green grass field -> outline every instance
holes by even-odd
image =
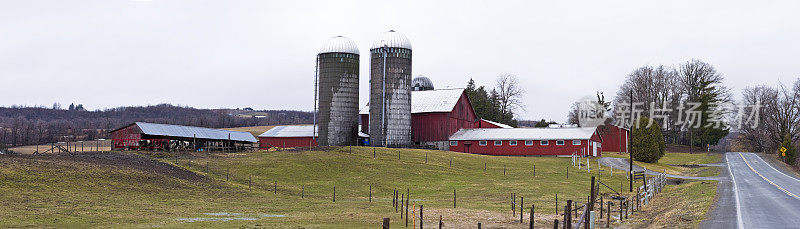
[[[181,156],[175,168],[175,158],[152,159],[138,154],[118,153],[88,157],[50,156],[43,157],[17,156],[0,157],[0,195],[5,205],[0,211],[0,227],[207,227],[320,228],[375,228],[385,216],[391,218],[393,228],[405,224],[391,204],[393,189],[411,192],[411,205],[415,210],[424,204],[425,226],[435,226],[441,215],[446,227],[473,227],[479,222],[488,227],[522,228],[527,225],[518,224],[519,216],[511,213],[511,192],[524,199],[527,220],[530,204],[535,204],[537,225],[551,225],[555,215],[555,194],[562,208],[566,198],[584,203],[589,192],[590,175],[598,176],[596,161],[591,160],[592,174],[571,166],[570,158],[538,157],[506,157],[475,155],[442,151],[377,148],[375,159],[371,147],[344,147],[326,151],[296,151],[214,154],[201,153]],[[616,189],[627,182],[623,173],[616,171],[612,178],[605,169],[597,179]],[[457,195],[457,208],[453,208],[453,189]],[[370,185],[373,191],[373,202],[368,201]],[[336,202],[332,202],[334,186],[336,191]],[[277,195],[272,189],[277,181]],[[604,187],[600,191],[606,193],[611,191]],[[569,179],[565,176],[569,167]]]

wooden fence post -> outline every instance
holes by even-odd
[[[369,189],[369,201],[371,204],[372,200],[372,187],[370,184]]]
[[[559,222],[557,218],[556,220],[555,218],[554,223],[553,229],[559,229]]]
[[[454,189],[454,190],[453,194],[454,192],[453,205],[455,209],[456,207],[456,189]]]
[[[534,223],[535,219],[534,214],[534,208],[535,206],[536,205],[532,204],[529,217],[529,229],[534,229]]]
[[[405,198],[405,194],[401,194],[400,205],[400,219],[403,219],[403,212],[404,212],[403,210]]]
[[[274,194],[277,194],[277,181],[274,181]]]
[[[304,199],[304,185],[302,185],[301,188],[301,199]]]
[[[523,214],[524,210],[523,212],[524,206],[524,197],[521,197],[520,200],[521,200],[520,205],[520,223],[523,223]]]
[[[558,215],[558,196],[556,192],[555,197],[555,214]]]
[[[389,228],[390,222],[390,218],[383,218],[383,222],[382,227],[384,229],[389,229],[390,227]]]
[[[423,205],[420,205],[420,227],[418,228],[423,229]]]
[[[567,200],[567,204],[565,207],[565,215],[566,219],[565,222],[566,228],[572,228],[572,215],[571,210],[572,204],[572,200]]]
[[[603,210],[604,212],[603,203],[603,198],[604,197],[600,196],[600,213],[599,218],[602,219],[603,217]]]
[[[478,225],[478,229],[481,229],[482,227],[481,223],[479,221]]]
[[[406,201],[405,212],[406,217],[405,222],[405,226],[408,227],[408,220],[409,216],[408,212],[410,199],[410,189],[407,189]]]
[[[336,190],[334,185],[333,187],[333,202],[335,202],[336,198]]]
[[[252,191],[252,175],[249,175],[249,190]]]
[[[606,217],[607,221],[607,226],[605,227],[610,227],[611,216],[610,218],[611,211],[610,206],[611,208],[611,202],[609,202],[611,201],[607,202],[607,218]]]

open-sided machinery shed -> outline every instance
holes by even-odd
[[[254,143],[258,142],[254,136],[248,132],[232,131],[217,129],[199,127],[149,123],[143,122],[136,122],[124,127],[111,131],[113,149],[136,150],[208,150],[217,151],[250,149]]]

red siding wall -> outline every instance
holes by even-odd
[[[366,133],[364,134],[369,134],[369,115],[367,114],[360,114],[361,123],[362,129],[361,127],[361,132]]]
[[[452,134],[463,128],[473,128],[476,121],[476,116],[466,94],[462,93],[461,97],[451,112],[443,113],[418,113],[412,114],[412,141],[417,142],[447,141]]]
[[[510,146],[510,140],[502,140],[502,146],[495,146],[493,141],[487,141],[487,146],[480,146],[478,141],[458,141],[458,146],[450,146],[450,151],[490,155],[571,155],[575,153],[581,154],[587,150],[587,140],[581,140],[581,145],[572,145],[572,140],[565,140],[565,145],[556,145],[556,140],[549,140],[547,145],[541,145],[539,140],[535,140],[531,146],[525,145],[525,140],[517,140],[517,146]]]
[[[126,127],[112,131],[111,133],[112,143],[112,149],[120,149],[128,147],[139,147],[139,141],[142,137],[142,131],[137,125],[133,124]]]
[[[141,139],[141,135],[142,131],[134,124],[123,128],[115,130],[116,131],[111,132],[112,139]]]
[[[600,144],[601,138],[596,132],[589,140],[586,139],[580,140],[580,145],[573,145],[572,139],[566,139],[564,145],[556,145],[556,140],[549,140],[547,145],[541,145],[540,140],[534,140],[532,146],[525,145],[525,140],[517,140],[517,146],[510,146],[510,140],[502,140],[502,146],[495,146],[493,140],[487,140],[487,146],[481,146],[479,141],[459,141],[457,146],[450,145],[450,151],[490,155],[572,155],[573,153],[584,154],[591,151],[591,145],[589,145],[589,141]],[[599,151],[598,156],[602,155]]]
[[[501,127],[494,124],[493,124],[481,119],[476,123],[475,128],[501,128]]]
[[[601,135],[603,140],[602,147],[602,152],[627,152],[628,131],[613,125],[598,126],[598,131]]]
[[[297,147],[308,147],[310,143],[313,147],[318,145],[315,139],[313,139],[310,137],[259,137],[260,148],[265,149],[265,148],[274,147],[288,148]]]

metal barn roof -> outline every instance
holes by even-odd
[[[142,122],[135,122],[136,125],[142,130],[143,134],[149,135],[178,137],[206,139],[223,140],[228,140],[230,135],[230,140],[252,142],[258,142],[254,136],[248,132],[232,131],[200,127],[150,123]]]
[[[550,128],[488,128],[462,129],[455,133],[450,138],[450,140],[574,140],[589,139],[596,132],[596,127],[590,128],[560,128],[556,129]]]
[[[463,93],[464,89],[459,88],[457,89],[445,89],[422,91],[416,91],[412,92],[411,101],[412,99],[411,113],[420,113],[443,112],[451,112],[457,103]]]
[[[514,127],[501,123],[488,120],[484,119],[481,119],[481,120],[486,122],[497,126],[501,128],[514,128]]]
[[[463,88],[458,88],[454,89],[442,89],[423,91],[411,91],[411,113],[424,113],[447,112],[451,112],[458,102],[464,90]],[[368,104],[358,112],[360,114],[369,114],[369,104]]]
[[[390,48],[399,48],[412,49],[411,43],[406,36],[400,33],[393,30],[389,30],[389,31],[382,34],[375,40],[370,49],[374,49],[379,48],[386,46]]]
[[[293,125],[289,126],[278,126],[274,127],[258,136],[259,137],[310,137],[314,136],[315,131],[315,127],[312,125]]]
[[[259,135],[258,137],[318,137],[318,131],[314,131],[317,129],[312,125],[289,125],[287,126],[277,126]],[[361,131],[361,127],[359,124],[359,137],[370,137]]]
[[[320,49],[319,53],[346,53],[359,54],[358,48],[355,42],[348,38],[341,36],[337,36],[331,38],[324,43]]]

